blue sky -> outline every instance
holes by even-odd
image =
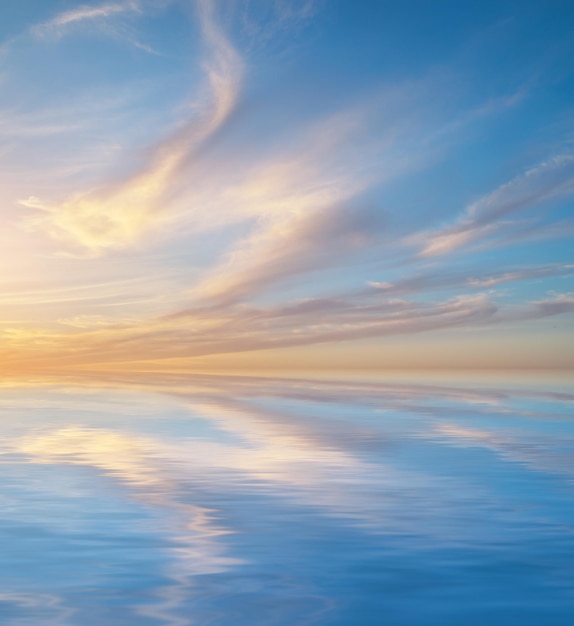
[[[183,361],[199,366],[566,367],[572,363],[574,138],[572,117],[574,8],[570,2],[422,2],[135,0],[94,3],[9,1],[2,5],[0,56],[1,215],[6,226],[0,237],[2,343],[7,367],[56,367],[80,364]]]

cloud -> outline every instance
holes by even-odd
[[[381,232],[384,222],[381,213],[358,206],[354,209],[352,201],[338,206],[313,206],[313,210],[306,214],[278,219],[271,225],[265,224],[249,238],[240,243],[223,264],[213,272],[194,292],[201,299],[206,297],[213,302],[228,304],[257,294],[280,280],[323,268],[345,263],[351,254],[360,252],[374,244]]]
[[[511,214],[531,208],[547,201],[574,193],[574,154],[565,153],[541,163],[468,206],[461,217],[452,225],[436,230],[418,234],[408,240],[419,249],[419,257],[431,257],[447,254],[462,247],[493,235],[507,226],[499,220]]]
[[[358,112],[348,111],[319,122],[303,133],[294,146],[275,156],[270,162],[256,163],[237,185],[229,187],[221,201],[243,215],[254,220],[250,234],[235,244],[219,265],[211,270],[205,279],[194,291],[195,297],[228,300],[244,297],[284,277],[302,272],[329,262],[330,250],[327,245],[330,234],[340,246],[341,257],[358,244],[365,227],[360,222],[368,218],[354,215],[352,198],[368,186],[368,174],[357,171],[362,165],[346,158],[346,145],[364,129],[365,119]]]
[[[477,276],[468,278],[467,281],[470,286],[480,288],[487,288],[510,282],[525,281],[548,277],[559,276],[568,276],[574,274],[574,265],[568,264],[557,264],[555,265],[525,268],[513,271],[509,271],[478,277]]]
[[[140,12],[140,3],[136,0],[129,0],[125,2],[115,2],[98,5],[84,5],[74,9],[60,13],[51,19],[45,22],[32,27],[31,32],[37,36],[61,36],[67,28],[78,25],[88,23],[97,22],[128,13]]]
[[[200,356],[322,344],[461,328],[473,329],[520,323],[574,312],[574,297],[570,294],[555,294],[544,300],[502,308],[483,294],[459,296],[443,301],[429,302],[380,297],[373,299],[372,291],[370,296],[350,294],[348,298],[304,300],[281,306],[258,307],[243,305],[231,305],[221,308],[198,307],[152,320],[135,321],[127,319],[113,325],[101,325],[99,320],[90,326],[88,319],[83,318],[72,333],[48,331],[36,328],[6,328],[0,338],[6,363],[33,360],[40,369],[44,363],[51,368],[65,367],[74,364],[111,363]]]
[[[430,87],[426,85],[401,85],[308,124],[283,150],[262,159],[243,171],[236,182],[229,184],[223,176],[214,181],[210,207],[215,212],[224,210],[228,219],[235,220],[240,216],[249,221],[249,234],[236,242],[220,261],[193,290],[193,297],[203,301],[226,303],[251,297],[287,278],[344,262],[352,254],[367,250],[380,240],[386,225],[385,210],[362,199],[362,194],[376,186],[395,181],[423,165],[432,150],[415,140],[424,123],[418,116],[419,97]],[[424,128],[423,133],[435,134],[434,129]],[[378,125],[376,134],[371,130]]]
[[[131,25],[129,19],[135,16],[140,16],[148,9],[168,5],[173,0],[127,0],[123,2],[114,2],[98,5],[85,5],[59,14],[47,21],[33,26],[29,29],[29,33],[36,38],[45,41],[58,41],[63,37],[71,32],[85,30],[96,32],[130,45],[151,54],[160,54],[155,49],[138,39],[135,30]]]
[[[255,297],[291,278],[349,262],[350,258],[358,259],[362,253],[381,251],[385,243],[389,249],[397,242],[391,242],[387,231],[386,206],[364,198],[376,188],[378,197],[384,196],[386,188],[436,160],[446,144],[457,140],[461,128],[475,118],[466,111],[459,115],[445,116],[445,108],[422,106],[430,101],[439,102],[441,79],[433,77],[381,88],[374,93],[362,94],[352,104],[308,124],[278,153],[267,155],[250,168],[238,163],[239,175],[230,183],[220,167],[210,190],[199,196],[199,203],[209,206],[208,221],[215,214],[223,214],[227,223],[238,221],[238,217],[244,216],[243,226],[250,231],[228,249],[218,262],[192,291],[191,296],[199,301],[226,304]],[[507,107],[509,102],[501,102],[496,106]],[[501,110],[493,105],[489,113]]]
[[[78,315],[73,317],[59,319],[58,323],[62,325],[82,329],[89,328],[91,329],[99,327],[112,327],[125,326],[127,327],[136,320],[131,319],[121,320],[100,315]]]
[[[525,319],[539,319],[545,317],[559,315],[574,312],[574,293],[555,293],[549,298],[534,302],[528,307],[523,315],[518,317]]]
[[[74,195],[60,204],[48,204],[32,196],[20,202],[24,206],[43,211],[44,216],[31,218],[29,223],[46,231],[53,237],[73,244],[95,256],[110,248],[120,248],[134,243],[154,225],[161,227],[166,214],[167,196],[186,162],[201,145],[220,128],[235,106],[241,82],[243,62],[216,22],[213,1],[201,0],[197,3],[202,34],[207,50],[204,68],[208,87],[204,102],[194,107],[194,112],[200,111],[177,129],[173,134],[153,147],[145,165],[128,178]]]
[[[289,306],[260,308],[241,306],[221,310],[205,309],[189,310],[178,316],[172,315],[133,325],[90,329],[72,334],[47,332],[31,329],[5,329],[2,339],[7,362],[12,354],[24,359],[35,353],[38,364],[42,351],[52,367],[64,362],[109,362],[241,352],[282,347],[311,345],[357,339],[424,332],[432,330],[475,325],[489,320],[498,309],[483,296],[459,297],[443,302],[429,304],[397,300],[370,302],[350,299],[328,300],[303,302]]]
[[[431,272],[417,274],[396,280],[392,282],[388,281],[380,282],[372,280],[369,284],[369,288],[377,290],[386,297],[400,295],[410,294],[455,287],[462,288],[484,289],[507,283],[533,280],[550,277],[569,276],[574,274],[574,264],[550,264],[548,265],[524,267],[505,271],[469,275],[464,273],[450,273],[441,268]]]
[[[248,35],[251,48],[264,43],[268,51],[269,46],[278,41],[283,45],[282,36],[288,35],[292,43],[297,31],[315,17],[323,0],[273,0],[263,3],[252,0],[244,0],[241,4],[241,22],[244,32]]]

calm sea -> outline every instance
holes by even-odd
[[[524,375],[406,376],[388,374],[280,377],[177,374],[101,374],[94,376],[5,381],[0,389],[0,622],[4,626],[183,626],[187,625],[268,626],[572,626],[574,622],[574,385],[565,377]]]

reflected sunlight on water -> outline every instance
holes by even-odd
[[[1,531],[2,542],[0,620],[3,625],[286,625],[410,625],[495,626],[504,624],[569,625],[574,622],[574,390],[563,381],[528,383],[458,380],[286,378],[128,373],[55,381],[5,382],[0,398]]]

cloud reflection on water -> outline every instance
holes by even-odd
[[[274,379],[249,376],[115,373],[37,381],[21,388],[5,380],[1,412],[0,464],[16,474],[18,492],[0,522],[14,518],[35,533],[50,531],[53,541],[73,563],[79,589],[70,590],[70,581],[43,579],[29,567],[7,585],[0,606],[13,606],[14,615],[0,607],[10,625],[45,623],[67,624],[351,624],[348,612],[366,605],[396,612],[396,624],[460,624],[473,601],[491,624],[504,623],[487,609],[496,594],[485,573],[500,557],[534,559],[530,574],[508,574],[509,602],[519,612],[515,600],[530,586],[553,601],[556,625],[574,605],[563,593],[560,581],[574,573],[565,563],[541,564],[539,547],[560,540],[566,553],[574,547],[571,482],[574,463],[573,394],[570,389],[396,381]],[[444,577],[434,600],[415,616],[395,587],[403,577]],[[107,574],[73,561],[77,556],[112,563],[124,573],[114,583],[123,594],[113,602],[100,601],[98,617],[89,617],[91,604],[106,585]],[[52,513],[35,519],[27,506],[48,510],[45,500],[65,506],[71,521]],[[43,560],[42,572],[58,566],[47,547],[34,558]],[[34,468],[53,467],[52,481],[38,481]],[[137,560],[120,548],[131,541],[137,546]],[[89,546],[90,532],[98,537],[99,549]],[[415,593],[424,606],[424,586]],[[360,623],[377,624],[367,613]],[[450,579],[459,581],[454,599]],[[79,487],[86,509],[78,508]]]

